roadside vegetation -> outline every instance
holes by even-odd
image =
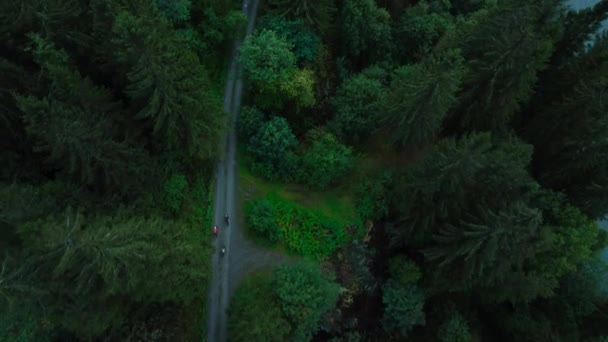
[[[218,141],[224,129],[225,115],[220,107],[226,56],[236,34],[242,33],[246,19],[238,1],[93,0],[87,1],[60,0],[52,1],[26,0],[0,3],[0,190],[0,341],[200,341],[206,333],[207,284],[211,276],[211,249],[209,229],[212,218],[212,180]]]
[[[605,262],[597,258],[606,245],[605,233],[599,233],[596,221],[608,212],[608,176],[606,163],[608,123],[603,95],[606,79],[606,36],[592,37],[608,13],[608,1],[577,13],[567,11],[563,1],[416,0],[406,1],[347,0],[297,1],[264,0],[254,34],[245,40],[238,54],[246,75],[246,101],[238,120],[241,199],[248,235],[260,243],[298,256],[341,288],[332,308],[326,309],[304,336],[292,320],[268,274],[245,280],[231,303],[229,335],[235,340],[263,341],[256,328],[273,326],[277,334],[268,340],[313,340],[352,341],[382,340],[445,341],[600,341],[608,335],[605,313],[608,300],[599,280],[606,275]],[[315,292],[308,299],[319,302],[326,294]],[[255,317],[261,306],[277,308]],[[259,301],[244,294],[258,293]]]

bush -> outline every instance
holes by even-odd
[[[313,140],[311,146],[304,154],[302,158],[302,166],[305,171],[306,178],[301,181],[312,187],[323,189],[341,177],[345,175],[352,169],[354,162],[354,157],[351,148],[340,143],[333,134],[313,131],[309,136]]]
[[[319,258],[330,254],[348,241],[343,225],[321,214],[284,200],[272,194],[269,198],[255,200],[248,205],[247,221],[255,231],[262,234],[271,241],[281,241],[287,250],[305,256]],[[268,217],[272,214],[272,219]]]
[[[266,122],[260,129],[251,139],[250,143],[246,148],[253,160],[251,167],[252,171],[257,174],[269,179],[279,179],[285,175],[284,171],[286,167],[285,162],[287,154],[291,151],[294,151],[298,144],[297,140],[286,120],[280,117],[273,117],[270,121]]]
[[[260,274],[256,274],[239,285],[230,304],[228,312],[229,318],[228,323],[229,341],[242,341],[246,342],[253,341],[287,341],[291,328],[289,322],[285,319],[280,307],[280,303],[271,286],[270,279]]]
[[[248,203],[247,216],[247,223],[252,230],[268,238],[273,243],[277,242],[279,238],[277,226],[275,220],[276,211],[274,210],[273,203],[265,198],[257,201]]]
[[[360,185],[357,191],[356,202],[355,204],[357,212],[363,219],[374,220],[380,220],[388,215],[391,201],[389,197],[390,193],[390,188],[393,182],[393,176],[391,172],[384,172],[378,176],[374,176],[370,179],[365,179]]]
[[[282,16],[266,15],[259,19],[257,25],[259,30],[271,30],[281,34],[292,46],[292,50],[298,63],[312,61],[318,53],[321,41],[320,38],[309,30],[301,19],[289,20]]]
[[[265,115],[261,111],[254,107],[245,106],[241,110],[238,118],[237,125],[237,132],[240,139],[246,144],[248,144],[252,137],[261,129],[265,122]]]
[[[471,336],[468,325],[466,321],[459,313],[455,312],[439,327],[438,333],[438,337],[441,342],[471,342]]]
[[[323,275],[320,270],[318,265],[310,263],[298,263],[290,265],[284,265],[280,267],[273,272],[272,283],[272,287],[279,298],[282,310],[287,319],[291,322],[294,329],[294,341],[310,341],[313,333],[317,331],[321,318],[325,314],[335,306],[339,295],[339,286]]]
[[[384,327],[387,332],[397,332],[405,337],[415,325],[425,325],[425,317],[423,309],[424,305],[424,296],[420,289],[414,285],[403,285],[390,278],[384,287],[383,300],[385,307],[383,322]]]
[[[165,181],[163,188],[164,190],[164,205],[172,214],[177,215],[187,194],[188,182],[183,174],[174,174]]]
[[[403,255],[397,255],[389,260],[388,270],[391,278],[403,285],[410,284],[414,284],[418,282],[422,275],[420,270],[418,266],[410,259]]]

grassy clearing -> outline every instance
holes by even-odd
[[[349,181],[332,189],[325,191],[314,191],[297,184],[287,184],[265,180],[252,174],[243,163],[239,163],[238,169],[240,198],[242,202],[265,196],[271,193],[275,193],[282,198],[292,201],[309,209],[323,214],[345,225],[357,221],[358,217],[355,208],[353,194],[354,190],[353,183]]]

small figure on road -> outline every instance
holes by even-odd
[[[222,246],[221,251],[221,252],[222,257],[225,253],[225,248],[226,247]]]
[[[218,230],[217,226],[214,226],[213,229],[213,235],[216,236],[217,236],[218,232]]]
[[[227,213],[225,216],[226,223],[229,225],[229,217]]]

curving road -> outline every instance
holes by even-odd
[[[236,150],[237,142],[235,131],[237,115],[240,109],[243,85],[241,67],[237,64],[236,54],[243,39],[237,39],[232,51],[224,97],[224,110],[230,115],[230,128],[223,138],[221,156],[216,167],[216,185],[214,201],[214,223],[219,229],[218,237],[214,241],[215,252],[212,257],[212,265],[213,273],[209,288],[208,305],[207,342],[226,341],[227,337],[227,310],[230,298],[238,283],[246,274],[261,269],[271,267],[287,259],[283,255],[257,247],[251,242],[245,239],[238,215],[240,211],[236,202],[237,172]],[[244,0],[243,8],[248,18],[247,36],[252,33],[257,12],[258,0]],[[230,225],[226,224],[224,217],[226,213],[230,216]],[[223,245],[226,249],[226,255],[220,256],[220,250]]]

